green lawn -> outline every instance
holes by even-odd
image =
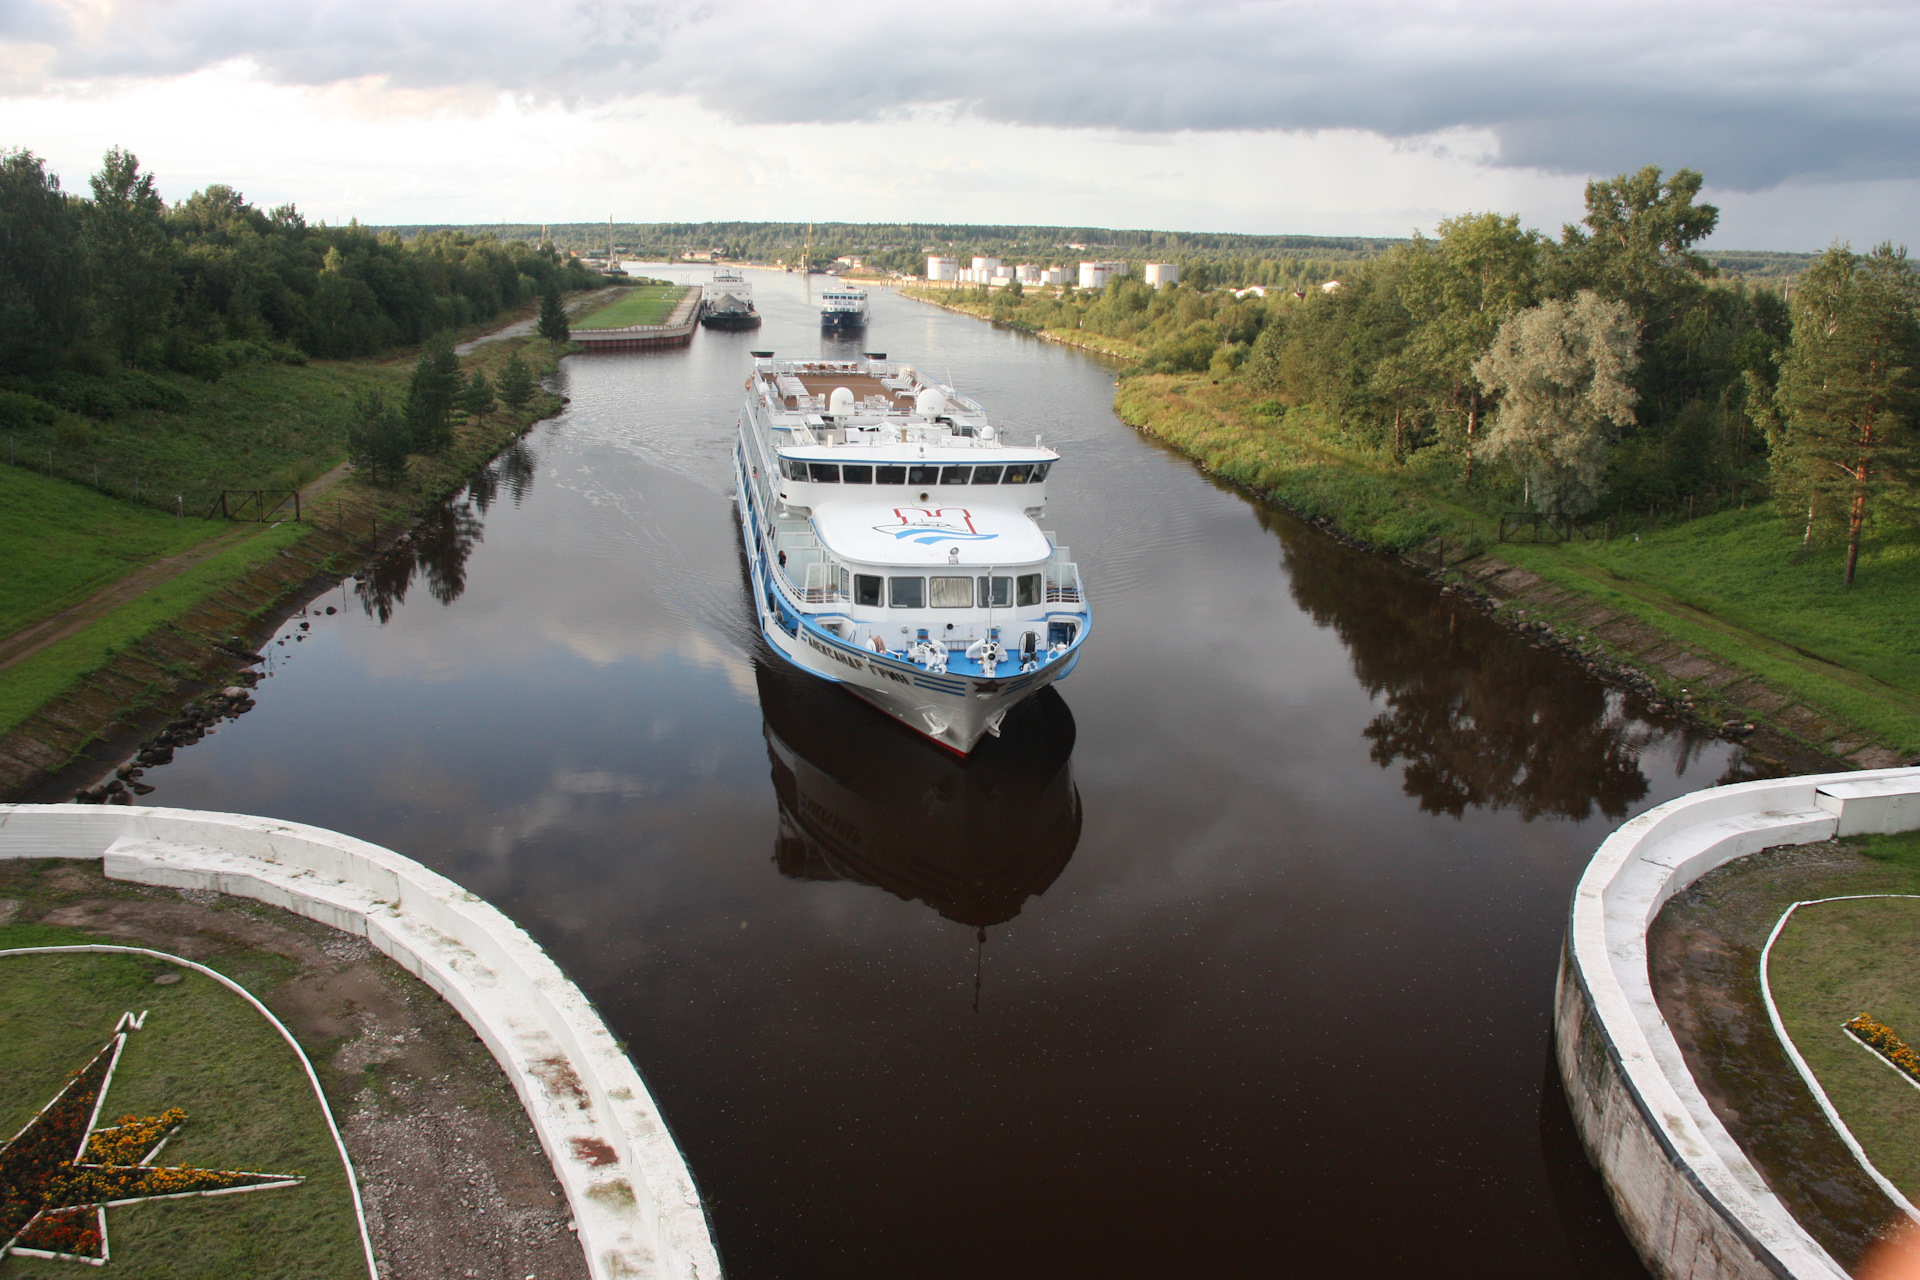
[[[0,1126],[10,1136],[106,1041],[122,1011],[148,1011],[144,1029],[131,1034],[106,1098],[102,1116],[153,1115],[177,1105],[189,1118],[162,1153],[161,1163],[307,1175],[299,1187],[241,1194],[153,1201],[108,1210],[109,1274],[128,1280],[179,1280],[204,1276],[340,1280],[367,1275],[344,1169],[308,1079],[287,1042],[239,996],[200,974],[145,957],[79,953],[0,957]],[[71,1280],[75,1264],[20,1257],[0,1259],[0,1280]],[[52,929],[0,929],[0,946],[41,945]],[[154,985],[154,977],[183,973],[176,985]]]
[[[0,467],[0,637],[63,609],[152,560],[178,553],[230,527],[196,518],[181,519],[146,506],[123,502],[81,485],[43,477],[18,467]]]
[[[666,285],[644,285],[627,288],[617,300],[574,321],[571,327],[575,329],[601,329],[664,323],[676,305],[690,290],[688,286]]]
[[[1865,1011],[1912,1044],[1920,1046],[1920,898],[1863,898],[1800,907],[1774,947],[1769,966],[1770,982],[1785,1028],[1837,1110],[1878,1169],[1912,1198],[1920,1197],[1920,1092],[1840,1028],[1847,1019]]]

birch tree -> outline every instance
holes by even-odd
[[[1488,352],[1472,365],[1482,389],[1498,399],[1490,429],[1475,451],[1485,459],[1505,461],[1525,478],[1534,506],[1560,518],[1583,515],[1594,508],[1603,494],[1610,446],[1620,430],[1635,423],[1635,394],[1631,380],[1638,363],[1637,327],[1627,306],[1583,289],[1571,302],[1552,300],[1518,312],[1501,324]]]

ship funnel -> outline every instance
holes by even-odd
[[[837,387],[830,393],[827,409],[829,415],[852,414],[855,409],[855,394],[847,387]]]
[[[919,393],[915,401],[915,413],[929,419],[936,418],[947,411],[948,404],[946,396],[937,388],[927,388]]]

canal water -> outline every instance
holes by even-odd
[[[273,641],[257,709],[150,774],[155,802],[272,815],[338,829],[400,850],[495,902],[545,944],[602,1010],[653,1089],[709,1202],[719,1251],[734,1279],[1298,1274],[1625,1277],[1640,1272],[1580,1151],[1550,1066],[1550,1003],[1568,896],[1593,847],[1622,816],[1738,770],[1737,749],[1642,716],[1633,704],[1384,560],[1352,551],[1223,487],[1114,418],[1112,369],[1087,355],[879,291],[865,343],[823,339],[800,278],[753,272],[763,330],[699,334],[686,351],[572,358],[559,379],[571,402],[424,524],[412,548],[320,600]],[[1047,524],[1074,553],[1092,595],[1095,627],[1077,672],[962,765],[838,692],[786,673],[757,641],[730,499],[729,456],[749,348],[837,356],[865,345],[917,363],[1061,451]]]

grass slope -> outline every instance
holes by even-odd
[[[123,1010],[148,1010],[145,1028],[132,1034],[110,1086],[102,1116],[153,1115],[175,1105],[189,1118],[162,1153],[162,1163],[306,1174],[299,1187],[235,1195],[146,1202],[107,1211],[112,1273],[126,1280],[172,1280],[206,1276],[346,1280],[366,1273],[346,1176],[310,1084],[292,1049],[242,998],[200,974],[145,957],[81,953],[0,957],[0,1125],[13,1134],[104,1041]],[[49,1280],[73,1275],[73,1264],[10,1256],[0,1264],[5,1280]],[[58,931],[37,928],[32,941],[0,935],[0,946],[41,945]],[[155,986],[154,977],[182,973],[177,985]]]
[[[183,519],[123,501],[61,479],[49,479],[18,467],[0,467],[0,635],[9,634],[63,609],[148,562],[182,552],[223,531],[222,526],[197,519]]]
[[[324,473],[344,455],[351,402],[358,393],[378,389],[392,401],[403,396],[415,353],[408,351],[380,359],[255,364],[233,370],[213,384],[179,374],[153,374],[180,394],[185,403],[179,410],[128,409],[107,420],[66,415],[51,424],[17,428],[17,455],[22,465],[45,471],[51,450],[51,473],[90,485],[115,496],[132,497],[163,511],[201,517],[221,489],[294,488]]]
[[[304,536],[307,527],[285,523],[274,529],[266,526],[104,615],[85,629],[0,672],[0,734],[10,730],[81,675],[100,667],[117,651],[148,633],[155,627],[177,617]]]
[[[82,631],[0,672],[0,734],[159,625],[177,618],[304,536],[310,525],[248,526],[201,519],[191,508],[185,519],[101,491],[17,468],[0,468],[0,636],[66,608],[145,564],[224,533],[238,535],[230,545],[97,619]],[[382,385],[400,395],[417,353],[405,352],[379,359],[270,367],[233,374],[206,391],[211,398],[178,413],[158,415],[150,438],[141,442],[157,472],[182,475],[205,469],[208,458],[237,458],[307,476],[321,475],[345,458],[345,405],[356,388]],[[560,398],[540,391],[524,409],[455,424],[454,443],[439,455],[414,457],[403,481],[377,487],[349,478],[327,499],[379,511],[383,527],[448,492],[528,424],[559,411]],[[462,365],[495,377],[516,350],[538,379],[556,371],[557,350],[541,339],[520,338],[484,343]],[[270,451],[250,445],[269,418],[284,425]],[[241,395],[250,387],[273,403],[245,407]],[[118,432],[128,425],[125,417],[98,426]],[[308,509],[308,519],[329,520],[328,512]]]
[[[690,290],[687,286],[643,285],[629,288],[616,300],[583,316],[571,324],[573,329],[601,329],[664,323],[677,304]]]
[[[1237,379],[1148,375],[1124,379],[1114,401],[1119,415],[1198,461],[1210,471],[1371,544],[1404,553],[1444,537],[1454,553],[1481,546],[1550,580],[1639,619],[1841,717],[1907,753],[1920,751],[1920,564],[1920,530],[1882,526],[1865,543],[1855,587],[1841,586],[1841,550],[1833,546],[1802,552],[1798,530],[1765,503],[1599,542],[1493,544],[1502,499],[1495,482],[1469,496],[1459,491],[1454,461],[1429,451],[1397,466],[1364,450],[1349,448],[1316,414],[1264,401]]]

